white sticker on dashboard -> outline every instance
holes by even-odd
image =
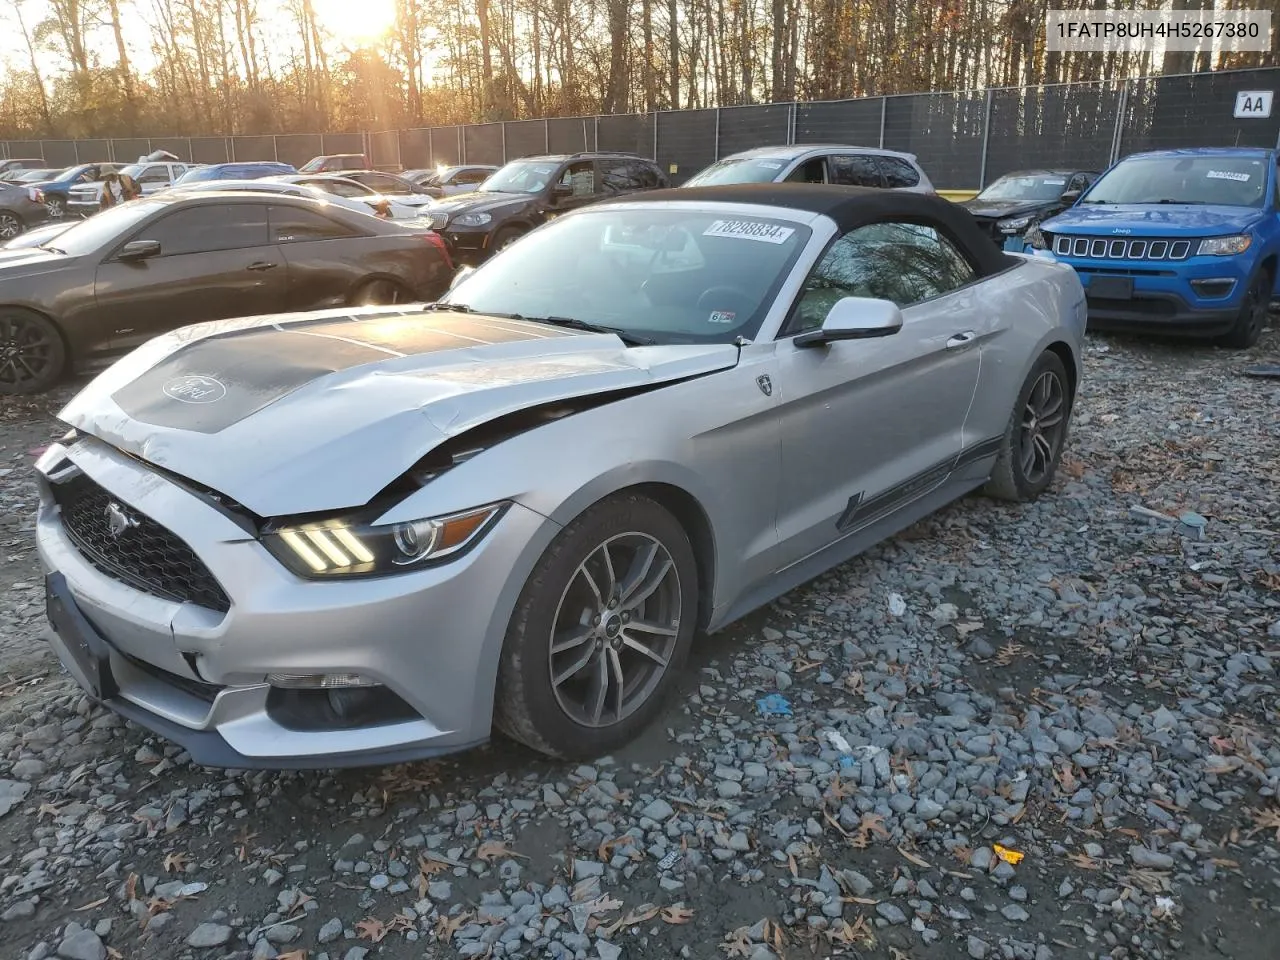
[[[761,168],[772,170],[777,170],[782,168],[783,164],[779,162],[769,161],[759,161],[758,163]]]
[[[735,322],[736,316],[736,312],[722,311],[713,311],[708,318],[708,323],[719,324],[731,324]]]
[[[1058,186],[1065,185],[1066,181],[1065,178],[1046,178],[1041,180],[1043,185],[1049,185]]]
[[[1243,183],[1251,180],[1251,174],[1231,171],[1217,171],[1211,170],[1206,173],[1206,178],[1211,179],[1229,180]]]
[[[738,220],[716,220],[704,232],[703,236],[745,239],[777,244],[783,243],[795,233],[794,229],[761,222]]]

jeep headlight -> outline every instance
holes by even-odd
[[[438,517],[377,526],[352,518],[341,518],[282,526],[264,533],[261,541],[273,555],[294,573],[307,578],[382,575],[408,571],[456,557],[480,540],[493,526],[507,504],[499,503]]]
[[[481,212],[463,214],[456,217],[452,221],[454,225],[469,226],[482,226],[491,222],[492,217],[489,213]]]
[[[1224,256],[1235,255],[1245,252],[1251,246],[1251,236],[1246,234],[1222,237],[1208,238],[1201,241],[1197,251],[1197,255],[1207,255]]]
[[[1004,232],[1014,232],[1026,228],[1030,223],[1032,218],[1029,216],[1020,217],[1002,220],[997,222],[997,228]]]

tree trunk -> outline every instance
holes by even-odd
[[[669,84],[670,88],[671,108],[678,109],[680,104],[679,93],[680,88],[679,61],[680,46],[678,31],[678,7],[677,0],[668,0],[668,5],[670,32],[669,40],[670,48],[670,75]]]
[[[22,13],[20,0],[14,0],[13,6],[26,47],[30,61],[31,69],[39,93],[41,116],[46,134],[53,134],[53,128],[51,114],[43,77],[39,68],[31,35],[26,26]]]

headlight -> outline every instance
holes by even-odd
[[[1246,251],[1251,245],[1251,235],[1237,235],[1205,239],[1200,242],[1196,255],[1212,255],[1223,256],[1240,254]]]
[[[1024,238],[1029,245],[1034,249],[1043,250],[1047,249],[1047,243],[1043,234],[1038,224],[1031,227],[1026,233]]]
[[[997,226],[1001,231],[1008,232],[1012,232],[1026,228],[1032,219],[1029,215],[1022,217],[998,221]]]
[[[468,213],[460,215],[453,219],[454,225],[471,226],[482,226],[491,222],[492,216],[488,213],[479,212],[475,213]]]
[[[349,518],[342,518],[282,527],[264,535],[262,541],[269,551],[294,573],[307,578],[383,575],[417,569],[458,555],[483,537],[494,524],[506,505],[499,503],[467,511],[434,518],[377,526]]]

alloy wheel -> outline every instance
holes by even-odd
[[[60,219],[64,216],[65,210],[65,205],[62,200],[55,198],[50,198],[45,204],[48,214],[51,219]]]
[[[9,240],[21,234],[23,230],[22,222],[14,215],[10,213],[0,213],[0,240]]]
[[[366,306],[379,305],[393,305],[402,301],[400,286],[390,281],[378,280],[370,283],[362,289],[356,299],[357,304]]]
[[[1051,470],[1062,443],[1066,426],[1066,392],[1062,381],[1053,370],[1043,372],[1038,378],[1028,396],[1022,417],[1019,441],[1020,464],[1025,481],[1032,485],[1039,483]]]
[[[20,316],[0,316],[0,386],[11,388],[41,380],[48,375],[50,366],[57,361],[57,346],[52,339],[54,335],[37,324]]]
[[[645,703],[659,685],[675,649],[680,628],[681,586],[676,564],[667,548],[657,539],[645,533],[631,532],[614,536],[597,546],[576,569],[560,598],[551,626],[549,667],[553,692],[561,709],[577,723],[594,728],[610,726],[625,719]]]

